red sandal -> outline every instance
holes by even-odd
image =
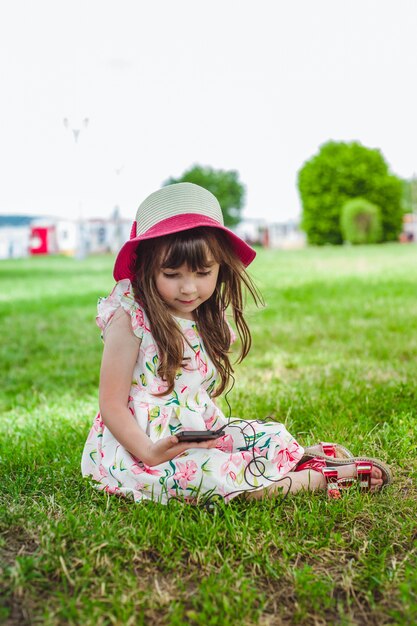
[[[322,473],[326,480],[328,497],[336,499],[340,498],[344,489],[351,487],[358,482],[360,490],[367,491],[371,491],[371,475],[373,466],[378,467],[382,473],[383,487],[392,482],[392,475],[390,469],[379,460],[365,457],[354,457],[346,460],[336,459],[332,460],[319,457],[311,457],[306,459],[306,454],[297,466],[295,472],[309,469]],[[339,478],[337,468],[348,464],[355,464],[357,476]]]
[[[309,446],[304,449],[306,454],[312,454],[317,456],[322,454],[327,457],[345,459],[351,458],[354,456],[350,450],[338,443],[321,442],[313,446]],[[322,451],[318,453],[313,450],[319,445]]]

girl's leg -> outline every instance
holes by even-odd
[[[317,489],[325,489],[326,483],[324,476],[318,472],[310,470],[303,470],[299,472],[290,472],[278,482],[269,485],[263,489],[244,493],[246,498],[259,500],[268,497],[273,497],[277,491],[280,495],[288,493],[295,493],[301,490],[313,491]]]
[[[251,499],[261,499],[267,497],[273,497],[277,491],[281,494],[292,493],[296,493],[301,490],[309,491],[313,491],[326,488],[326,480],[322,473],[309,469],[296,472],[289,472],[281,481],[272,484],[258,491],[250,491],[245,493],[245,497]],[[381,470],[373,466],[371,476],[371,489],[376,489],[381,487],[383,483]],[[352,464],[338,467],[338,473],[340,478],[356,476],[356,466]]]

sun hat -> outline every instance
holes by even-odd
[[[246,267],[252,262],[256,255],[255,251],[244,241],[229,229],[224,226],[223,216],[219,202],[213,194],[201,186],[191,183],[176,183],[162,188],[151,194],[140,204],[131,231],[130,238],[121,248],[116,258],[113,274],[116,281],[128,278],[132,280],[134,276],[133,269],[138,244],[144,240],[179,232],[202,226],[213,227],[225,232],[235,253]]]

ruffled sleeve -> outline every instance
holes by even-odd
[[[148,320],[142,308],[136,301],[132,289],[130,279],[123,279],[117,283],[109,296],[98,300],[96,322],[100,329],[104,331],[110,321],[120,306],[130,315],[133,333],[141,340],[145,331],[150,331]]]

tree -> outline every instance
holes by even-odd
[[[189,182],[197,184],[205,188],[214,194],[218,200],[222,209],[225,225],[230,227],[238,224],[241,219],[240,213],[244,203],[245,189],[243,185],[238,178],[238,172],[234,170],[216,170],[210,167],[204,167],[199,165],[195,165],[185,172],[181,177],[168,179],[163,185],[184,182]]]
[[[406,179],[402,180],[403,188],[403,202],[402,202],[404,213],[415,213],[417,210],[417,178],[415,174],[412,178],[408,180]]]
[[[358,197],[365,199],[379,207],[381,220],[381,241],[397,240],[402,228],[402,196],[403,192],[401,180],[389,172],[388,166],[379,150],[367,148],[356,142],[347,143],[330,141],[322,146],[319,152],[303,165],[298,175],[298,185],[303,207],[302,226],[306,233],[309,243],[320,245],[328,243],[340,244],[343,240],[340,224],[342,206],[347,200]]]
[[[358,197],[347,201],[342,207],[341,216],[341,229],[344,241],[354,244],[365,244],[378,243],[381,238],[381,228],[380,209],[375,205],[362,198]]]

